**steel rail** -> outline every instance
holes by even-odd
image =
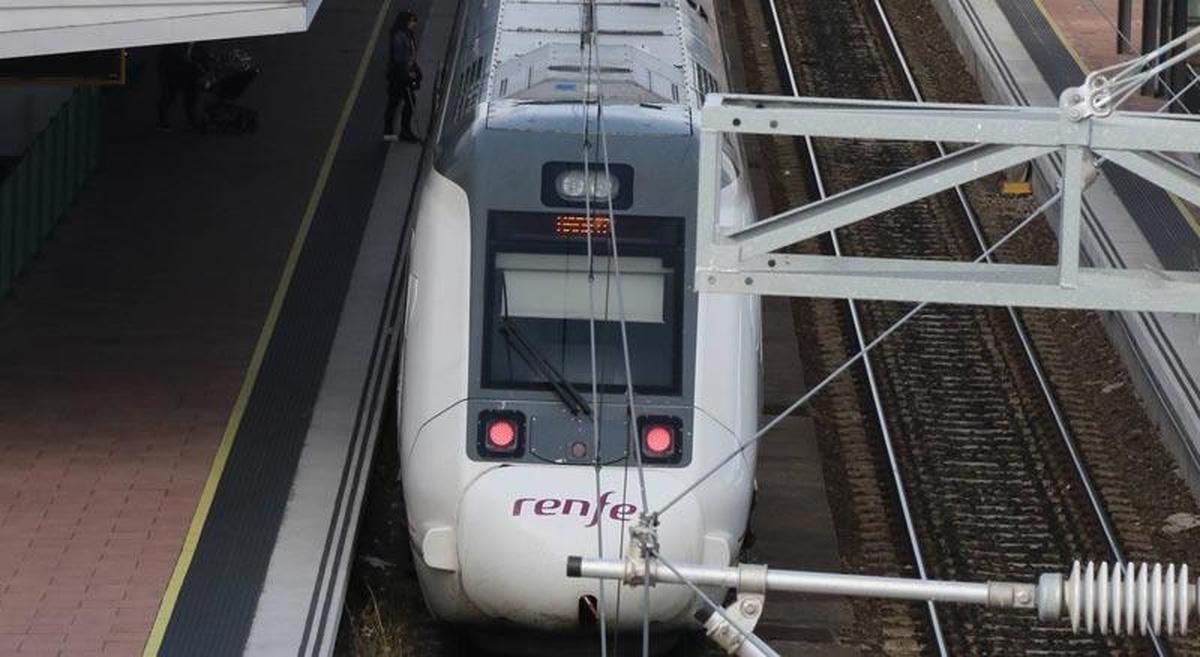
[[[1105,509],[1061,408],[1056,398],[1025,326],[1015,308],[1010,306],[1006,309],[1027,359],[1035,375],[1038,385],[1085,492],[1091,507],[1100,525],[1111,553],[1118,563],[1125,566],[1126,560],[1110,517]],[[921,103],[926,102],[897,38],[890,19],[880,0],[872,0],[898,64],[903,73],[914,100]],[[992,263],[996,258],[991,254],[978,216],[961,186],[955,186],[954,191],[975,239],[987,262]],[[1150,638],[1157,655],[1164,657],[1169,653],[1156,635],[1151,634]],[[942,142],[934,142],[939,154],[944,156],[947,152]]]
[[[847,303],[858,349],[863,354],[862,358],[872,405],[892,474],[897,500],[901,508],[906,532],[918,575],[923,580],[929,579],[924,557],[909,505],[906,487],[900,469],[891,433],[884,410],[870,354],[866,350],[867,342],[856,303],[852,298]],[[791,94],[796,97],[801,96],[775,0],[766,0],[771,11],[776,40],[782,57]],[[816,158],[814,144],[810,136],[806,134],[803,138],[818,196],[821,200],[828,197],[820,166]],[[945,657],[949,654],[940,620],[933,601],[926,601],[928,618],[940,656]],[[836,229],[829,233],[835,256],[843,255]]]

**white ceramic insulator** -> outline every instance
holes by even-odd
[[[1195,584],[1190,583],[1187,565],[1138,564],[1116,565],[1088,563],[1085,567],[1077,560],[1063,586],[1062,599],[1074,631],[1125,634],[1183,635],[1187,632],[1189,615],[1200,608],[1200,580]]]

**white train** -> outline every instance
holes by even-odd
[[[593,20],[583,4],[519,0],[464,0],[442,115],[431,136],[435,153],[421,189],[411,255],[399,396],[401,469],[414,557],[427,604],[439,619],[497,630],[507,627],[568,631],[594,626],[599,583],[565,577],[567,555],[596,555],[599,526],[608,558],[616,558],[643,505],[633,455],[627,453],[629,422],[634,423],[645,462],[646,494],[653,509],[673,497],[754,434],[759,413],[760,313],[755,296],[697,295],[693,290],[699,110],[704,94],[727,86],[713,0],[598,0]],[[750,448],[663,515],[659,536],[664,554],[681,562],[728,565],[739,555],[752,501],[755,451]],[[615,211],[623,294],[636,396],[636,417],[629,417],[607,219],[585,220],[585,194],[591,193],[594,214],[605,215],[609,194]],[[723,220],[733,226],[751,220],[752,208],[738,145],[727,141],[721,198]],[[657,628],[678,628],[690,624],[695,602],[683,587],[655,587],[650,595],[649,616]],[[610,628],[640,629],[643,614],[642,591],[623,590],[618,617],[616,584],[605,593]],[[602,90],[611,177],[602,172],[595,104],[581,103],[588,83],[593,97]],[[588,319],[595,314],[600,400],[592,404]],[[589,73],[580,44],[595,20],[598,65]],[[590,181],[583,176],[584,111],[591,113]],[[597,485],[591,411],[600,417],[599,491]],[[588,304],[589,266],[595,275],[595,302]],[[593,231],[594,258],[587,258],[587,231]]]

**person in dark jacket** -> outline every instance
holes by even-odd
[[[422,76],[421,71],[416,61],[417,44],[416,39],[417,16],[413,13],[404,11],[399,13],[391,29],[389,48],[389,62],[387,74],[388,96],[385,114],[384,141],[395,141],[399,138],[406,141],[419,142],[420,138],[412,131],[412,121],[416,90],[419,86]],[[395,117],[398,106],[401,110],[401,130],[398,138],[395,132]]]
[[[186,119],[190,127],[197,130],[201,127],[197,114],[197,105],[199,85],[202,74],[203,46],[195,43],[179,43],[165,45],[160,49],[158,63],[161,93],[158,105],[158,127],[163,130],[169,130],[171,126],[169,115],[176,98],[182,94]]]

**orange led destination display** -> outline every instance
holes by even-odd
[[[610,219],[605,216],[595,216],[589,217],[578,215],[560,215],[556,217],[555,228],[556,234],[563,236],[572,236],[592,234],[597,235],[606,235],[609,231]]]

